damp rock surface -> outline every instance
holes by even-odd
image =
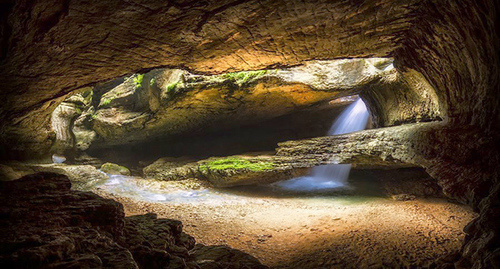
[[[119,164],[109,163],[105,163],[101,166],[100,170],[105,173],[109,174],[118,175],[123,175],[127,176],[131,174],[130,170],[126,167],[118,165]]]
[[[189,253],[195,244],[194,238],[182,232],[181,221],[166,219],[158,219],[155,214],[125,217],[122,204],[110,199],[105,199],[93,193],[70,190],[71,184],[66,176],[52,173],[38,173],[29,175],[17,180],[0,182],[1,187],[0,206],[1,215],[0,222],[0,241],[2,245],[0,252],[0,264],[5,268],[44,268],[51,267],[66,268],[70,267],[83,268],[199,268],[196,262],[196,256]],[[230,262],[231,268],[243,268],[237,259]],[[251,259],[243,254],[240,261],[250,260],[256,264],[261,265],[255,258]]]
[[[164,180],[179,180],[191,178],[204,179],[219,187],[225,187],[241,185],[263,184],[270,183],[306,175],[311,167],[332,164],[351,164],[356,168],[365,169],[384,168],[389,169],[411,167],[424,167],[429,164],[428,160],[421,158],[412,147],[410,137],[419,132],[435,126],[440,126],[440,122],[421,123],[367,130],[345,134],[320,137],[279,143],[276,153],[254,153],[250,155],[239,155],[224,157],[215,157],[189,163],[180,163],[174,167],[169,163],[162,164],[162,159],[145,168],[144,173],[146,177]]]
[[[299,168],[295,169],[291,166],[276,163],[276,157],[263,153],[254,153],[251,155],[237,155],[225,157],[214,157],[173,167],[169,163],[163,164],[163,158],[157,161],[144,169],[145,176],[152,179],[167,180],[183,180],[193,178],[206,180],[217,187],[227,187],[243,185],[265,184],[288,179],[306,174],[308,169]]]

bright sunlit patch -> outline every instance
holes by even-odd
[[[389,71],[395,68],[394,67],[393,63],[392,62],[391,64],[387,66],[384,70],[385,71]]]

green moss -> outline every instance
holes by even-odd
[[[112,100],[111,98],[107,98],[107,99],[102,100],[101,104],[99,105],[104,106],[105,106],[109,105]]]
[[[216,170],[222,170],[231,169],[236,170],[243,169],[253,171],[263,171],[273,169],[275,163],[269,162],[251,162],[246,159],[234,157],[227,157],[229,158],[220,159],[209,161],[199,166],[201,171]]]
[[[109,163],[105,163],[101,166],[100,170],[108,174],[121,175],[130,175],[131,173],[129,169],[123,166],[117,165],[119,164]]]
[[[149,83],[151,87],[155,85],[156,81],[156,78],[152,78]]]
[[[166,92],[169,94],[176,92],[178,87],[180,83],[181,82],[177,81],[172,83],[171,83],[166,86]]]
[[[133,78],[133,81],[135,85],[135,88],[139,88],[141,87],[144,76],[144,74],[137,74],[137,76]]]
[[[235,72],[223,74],[222,76],[226,79],[235,81],[236,83],[243,84],[251,80],[264,75],[267,74],[268,70],[260,70],[258,71],[249,71]]]

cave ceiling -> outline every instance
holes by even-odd
[[[41,107],[49,101],[65,95],[74,89],[134,72],[157,67],[180,67],[202,73],[217,73],[242,70],[263,69],[272,66],[293,66],[307,60],[358,57],[388,56],[398,45],[403,32],[410,26],[412,1],[285,1],[152,1],[131,1],[111,0],[101,1],[90,4],[86,1],[48,1],[16,1],[4,5],[7,16],[2,21],[0,80],[2,86],[3,112],[21,113]]]

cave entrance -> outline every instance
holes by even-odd
[[[468,208],[443,200],[440,188],[424,169],[396,158],[394,145],[379,142],[393,139],[387,135],[409,132],[420,124],[430,124],[441,119],[437,98],[432,88],[419,73],[413,70],[400,71],[395,68],[392,59],[374,58],[308,62],[301,66],[279,69],[230,73],[212,76],[195,75],[184,70],[160,69],[143,74],[134,74],[101,84],[68,98],[54,111],[52,123],[57,135],[54,159],[58,168],[76,174],[86,173],[88,181],[74,180],[74,188],[94,191],[122,202],[128,215],[153,212],[163,217],[179,219],[186,224],[185,230],[203,244],[225,244],[248,252],[270,266],[288,268],[308,268],[331,267],[340,264],[354,264],[359,267],[412,265],[423,266],[445,255],[458,251],[463,238],[462,227],[474,217]],[[344,118],[342,111],[359,108],[360,100],[365,101],[368,111],[343,123],[359,126],[341,131],[329,131],[335,118]],[[331,185],[332,164],[337,165],[334,173],[343,174],[340,185]]]

